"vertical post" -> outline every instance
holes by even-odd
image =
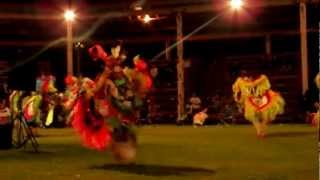
[[[72,31],[72,22],[70,21],[65,22],[67,23],[67,74],[73,75],[74,74],[73,71],[73,48]]]
[[[178,56],[177,65],[177,90],[178,88],[177,100],[178,104],[177,105],[177,111],[178,109],[177,116],[178,114],[177,121],[183,120],[182,119],[184,112],[184,69],[183,50],[183,41],[181,41],[183,38],[183,24],[182,15],[180,11],[176,16],[177,30],[177,43],[178,41],[177,48],[177,58]]]
[[[265,51],[267,52],[265,52],[268,57],[270,57],[272,52],[271,35],[270,37],[269,33],[268,35],[266,35],[265,47]]]
[[[301,1],[299,5],[300,19],[300,31],[301,49],[301,62],[302,88],[302,93],[305,93],[308,88],[308,60],[307,37],[307,22],[306,9],[306,5],[304,1]]]

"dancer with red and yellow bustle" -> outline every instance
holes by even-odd
[[[126,57],[123,53],[120,45],[112,48],[111,55],[107,54],[100,45],[95,45],[89,49],[89,53],[94,61],[100,60],[104,63],[104,67],[101,73],[98,74],[95,81],[85,78],[80,79],[80,88],[76,92],[77,96],[75,102],[69,104],[74,104],[72,112],[72,126],[80,136],[85,146],[94,149],[102,151],[110,147],[115,159],[122,163],[133,163],[136,153],[136,136],[132,126],[135,122],[137,117],[137,112],[142,106],[142,102],[152,85],[152,81],[148,71],[148,66],[138,55],[133,59],[134,68],[124,67],[123,63]]]
[[[245,119],[246,119],[253,123],[258,137],[265,137],[266,133],[267,124],[274,120],[278,114],[283,114],[284,110],[285,101],[284,100],[279,93],[272,91],[270,83],[266,75],[260,75],[258,78],[254,79],[250,77],[245,76],[239,77],[233,85],[232,90],[233,88],[234,97],[235,101],[239,104],[240,109],[244,114]]]
[[[69,75],[63,80],[65,81],[66,89],[64,93],[63,94],[62,100],[66,115],[66,125],[71,125],[71,120],[73,116],[73,108],[78,97],[78,95],[80,91],[80,81],[77,77],[70,75]]]

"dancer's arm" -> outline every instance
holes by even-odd
[[[265,86],[268,90],[271,86],[270,82],[267,76],[263,74],[258,78],[259,79],[254,80],[254,84],[260,86],[260,85]]]
[[[96,82],[96,83],[95,87],[90,90],[88,90],[86,94],[86,98],[89,99],[95,95],[97,93],[103,88],[104,88],[105,84],[111,73],[111,69],[110,68],[106,66],[104,70],[101,74]]]
[[[265,91],[270,89],[271,87],[270,81],[269,80],[267,76],[262,74],[258,79],[254,80],[254,86],[256,87],[255,94],[253,95],[257,96],[261,96]]]
[[[98,60],[99,59],[103,61],[105,65],[104,71],[101,73],[96,82],[96,83],[95,87],[87,92],[87,97],[89,98],[91,97],[98,92],[103,88],[105,84],[107,79],[110,75],[112,71],[114,65],[112,61],[109,57],[108,55],[99,44],[96,44],[88,50],[90,55],[94,60]]]

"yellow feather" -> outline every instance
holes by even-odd
[[[239,77],[235,82],[232,87],[234,100],[241,106],[245,105],[244,104],[245,99],[250,95],[250,91],[252,84],[249,78],[247,77]]]
[[[253,93],[254,96],[260,96],[264,94],[265,92],[271,88],[271,84],[270,84],[269,80],[266,75],[261,75],[258,79],[254,80],[253,85],[255,89]]]
[[[53,121],[54,111],[54,107],[52,107],[48,110],[50,111],[48,112],[45,124],[47,126],[51,125]]]

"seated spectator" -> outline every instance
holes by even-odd
[[[201,103],[202,103],[200,98],[194,93],[190,99],[189,101],[190,101],[191,108],[194,110],[199,110],[201,107]]]
[[[201,107],[201,103],[202,103],[200,98],[198,96],[197,97],[195,93],[193,93],[189,100],[189,104],[187,104],[188,114],[192,114],[192,115],[199,111]]]
[[[220,95],[219,94],[215,94],[211,99],[212,108],[212,112],[215,113],[219,113],[221,109],[222,104],[222,100]]]

